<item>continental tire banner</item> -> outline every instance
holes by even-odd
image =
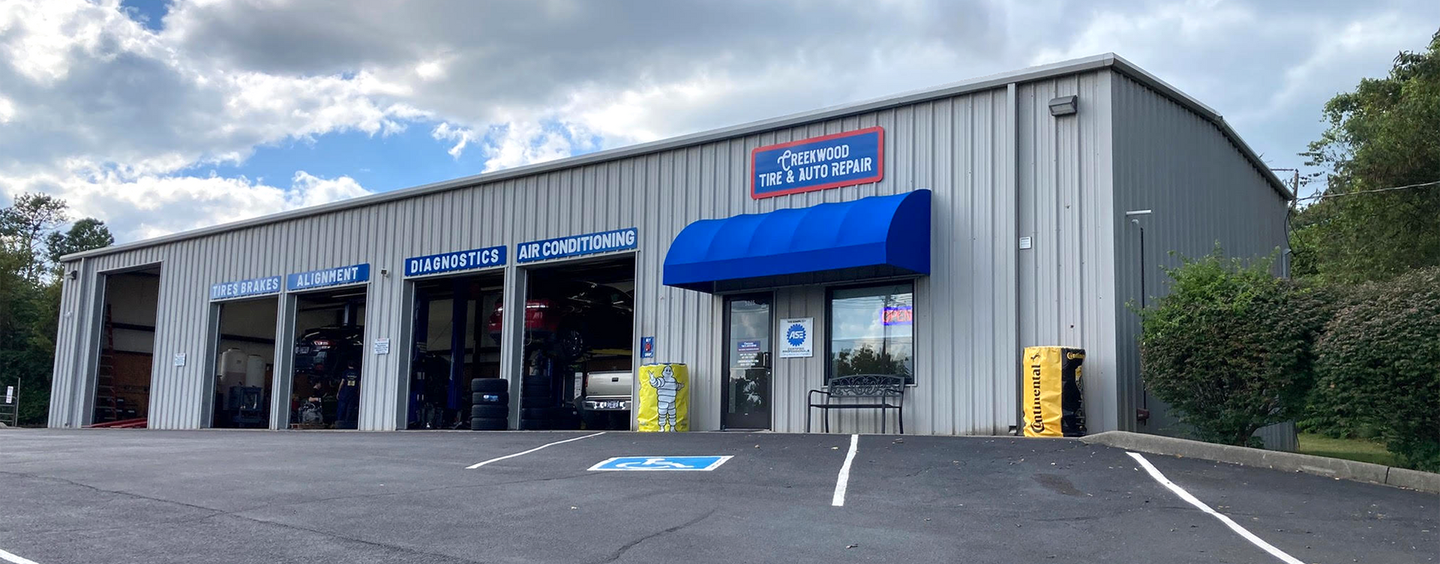
[[[688,412],[690,392],[690,385],[686,364],[653,364],[640,366],[637,419],[639,432],[680,432],[689,431]]]
[[[1083,349],[1052,346],[1028,347],[1024,350],[1022,367],[1024,376],[1022,420],[1026,437],[1039,437],[1083,436],[1086,431],[1085,426],[1081,379],[1085,353]]]

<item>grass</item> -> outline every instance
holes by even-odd
[[[1389,466],[1394,466],[1398,463],[1395,456],[1386,450],[1383,444],[1371,440],[1361,439],[1337,439],[1318,434],[1300,433],[1299,439],[1298,453],[1373,463]]]

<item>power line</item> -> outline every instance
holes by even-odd
[[[1297,198],[1297,201],[1313,200],[1317,201],[1329,197],[1335,197],[1359,195],[1409,189],[1440,185],[1440,180],[1429,182],[1400,186],[1346,193],[1318,194],[1301,198]]]

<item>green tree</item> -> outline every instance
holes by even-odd
[[[103,221],[92,218],[85,218],[75,222],[68,231],[63,233],[58,231],[50,233],[47,239],[47,246],[50,262],[58,264],[62,256],[85,251],[106,247],[114,243],[114,238]]]
[[[66,220],[67,205],[63,200],[44,194],[23,194],[16,198],[10,207],[0,210],[0,241],[6,251],[15,254],[23,260],[20,266],[22,274],[33,283],[39,284],[43,275],[47,272],[49,253],[45,246],[51,234],[58,225]]]
[[[1292,420],[1303,411],[1312,382],[1313,342],[1323,326],[1326,314],[1324,295],[1271,275],[1272,258],[1250,262],[1226,257],[1220,250],[1201,259],[1185,259],[1180,267],[1167,270],[1172,291],[1142,312],[1141,352],[1143,381],[1148,389],[1175,409],[1181,421],[1193,427],[1202,440],[1235,445],[1252,445],[1255,431],[1267,425]]]
[[[60,295],[63,283],[55,263],[61,255],[110,245],[114,240],[102,222],[89,218],[79,220],[66,231],[60,231],[59,226],[66,216],[67,206],[63,200],[42,194],[25,194],[16,198],[12,205],[0,210],[0,387],[20,382],[20,419],[23,424],[43,423],[48,412],[50,386],[54,357],[54,339],[58,326]]]
[[[1303,153],[1308,165],[1323,167],[1323,171],[1312,176],[1327,179],[1323,197],[1297,214],[1292,242],[1295,274],[1329,282],[1350,283],[1387,279],[1416,268],[1440,265],[1440,185],[1432,184],[1397,190],[1386,189],[1440,181],[1440,32],[1435,33],[1426,51],[1399,53],[1387,78],[1361,80],[1355,91],[1334,96],[1323,108],[1328,130]]]

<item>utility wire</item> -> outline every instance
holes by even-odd
[[[1429,182],[1400,186],[1346,193],[1318,194],[1301,198],[1297,198],[1297,201],[1313,200],[1317,201],[1329,197],[1334,197],[1349,196],[1401,190],[1440,185],[1440,180]]]

